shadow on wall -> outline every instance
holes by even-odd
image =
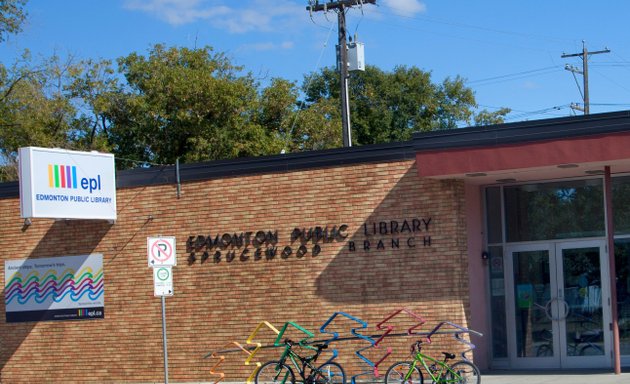
[[[22,233],[19,237],[25,247],[32,243],[37,244],[26,258],[31,259],[36,259],[48,257],[83,255],[91,254],[111,228],[111,224],[107,222],[98,222],[82,220],[62,221],[56,221],[46,230],[39,229],[48,225],[44,220],[35,220],[31,226],[22,228]],[[0,324],[2,328],[1,334],[6,336],[1,340],[0,365],[0,371],[4,368],[9,359],[21,358],[16,352],[36,326],[44,327],[56,324],[61,328],[65,329],[67,321],[25,322],[7,323],[5,318]],[[6,313],[6,290],[5,299],[0,301],[0,313]],[[5,255],[5,260],[16,259],[22,259],[21,254]],[[41,353],[46,354],[51,353],[42,348]],[[45,235],[40,238],[40,233],[45,231]],[[32,356],[35,360],[37,356]]]
[[[463,184],[455,181],[420,179],[415,167],[411,167],[400,180],[393,185],[383,185],[383,190],[389,190],[380,203],[370,204],[369,199],[380,198],[366,185],[364,190],[352,190],[353,195],[365,193],[365,208],[354,207],[370,213],[367,217],[359,213],[353,217],[365,217],[364,221],[347,226],[354,232],[349,233],[343,248],[316,279],[316,293],[330,302],[350,304],[398,303],[417,303],[443,301],[453,299],[460,300],[467,296],[467,263],[464,188]]]

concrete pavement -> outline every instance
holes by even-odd
[[[616,375],[608,371],[583,371],[561,372],[551,372],[547,371],[535,372],[529,371],[525,372],[503,371],[492,371],[490,372],[482,372],[481,379],[481,384],[580,384],[630,384],[630,373],[624,371],[621,375]]]

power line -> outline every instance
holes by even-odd
[[[525,117],[539,115],[548,115],[554,111],[559,111],[570,107],[570,104],[564,104],[566,105],[555,106],[539,110],[527,112],[522,113],[513,115],[505,118],[506,121],[517,120],[522,119]],[[565,115],[554,114],[552,115],[559,116],[563,116]]]
[[[340,94],[341,102],[343,142],[344,147],[351,147],[352,143],[351,134],[348,86],[348,61],[347,42],[346,11],[352,7],[367,4],[375,4],[377,0],[343,0],[324,2],[320,4],[318,0],[309,0],[309,4],[306,8],[311,15],[314,12],[327,12],[330,10],[336,11],[338,18],[338,39],[339,55],[338,59],[341,91]]]
[[[599,71],[594,71],[598,74],[616,86],[626,91],[630,92],[630,88],[628,88],[620,84],[616,81],[605,75]]]
[[[612,52],[608,48],[598,51],[589,52],[586,47],[585,41],[582,41],[582,52],[571,54],[565,54],[561,55],[562,58],[575,57],[582,57],[582,70],[581,72],[574,67],[568,65],[564,68],[574,73],[578,73],[583,75],[583,108],[573,103],[571,106],[572,109],[582,110],[586,116],[590,113],[590,99],[589,95],[588,72],[588,59],[590,55],[600,54]]]
[[[563,43],[570,42],[574,42],[574,40],[570,39],[548,36],[524,33],[497,29],[476,25],[429,17],[426,16],[418,17],[403,15],[396,13],[391,13],[383,12],[379,10],[378,13],[386,14],[408,19],[419,20],[440,24],[459,27],[463,28],[474,29],[501,34],[529,38],[533,38],[555,42],[559,42]],[[393,7],[386,5],[380,5],[380,7],[388,8],[396,11],[400,11],[400,8]]]
[[[331,23],[329,30],[321,51],[320,50],[320,55],[315,66],[315,69],[312,74],[308,79],[306,83],[304,93],[308,94],[312,81],[316,74],[320,66],[321,61],[326,48],[327,48],[330,36],[332,31],[335,25]],[[298,108],[295,115],[293,122],[285,140],[285,146],[286,148],[288,142],[291,138],[301,110],[301,108]],[[283,152],[284,153],[285,148]]]
[[[498,80],[506,80],[504,81],[515,80],[511,78],[520,78],[543,74],[555,72],[561,70],[556,66],[550,66],[541,68],[524,71],[508,74],[491,77],[483,79],[475,80],[465,82],[469,85],[475,85],[480,83],[493,82],[493,83]],[[546,73],[540,73],[544,71]]]

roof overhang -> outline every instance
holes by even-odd
[[[469,128],[415,135],[414,140],[418,172],[421,177],[444,179],[464,179],[467,183],[480,184],[493,184],[499,182],[517,182],[585,176],[602,173],[605,166],[610,166],[613,173],[630,172],[630,111],[605,114],[483,127]]]

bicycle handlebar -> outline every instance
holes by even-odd
[[[284,342],[286,345],[293,346],[297,344],[298,345],[303,346],[307,346],[308,348],[308,345],[304,345],[300,342],[297,343],[290,339],[286,338],[285,338]],[[314,347],[319,351],[321,351],[328,348],[329,347],[328,344],[312,344],[312,347]]]

